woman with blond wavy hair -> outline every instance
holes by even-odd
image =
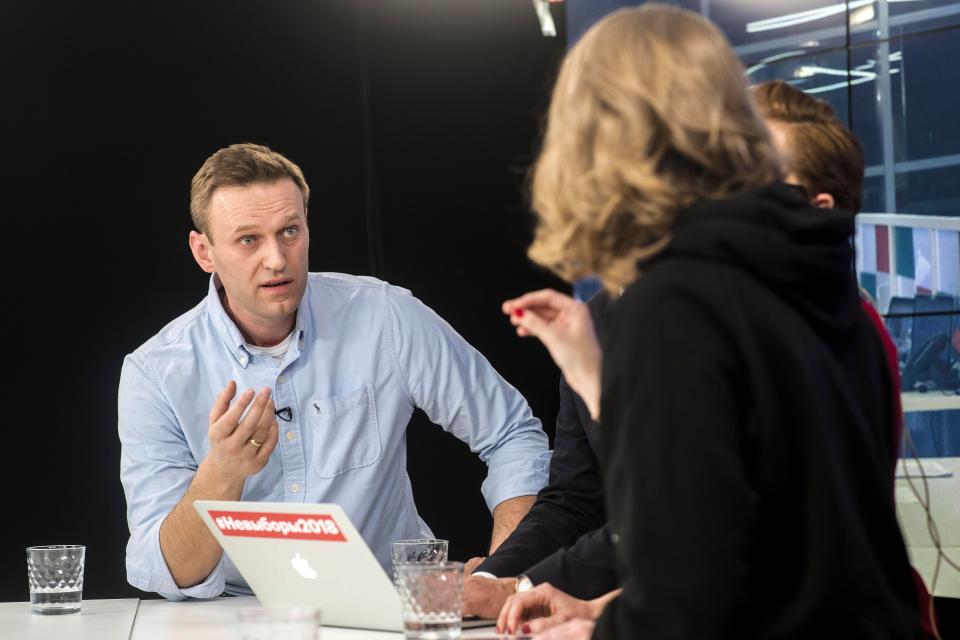
[[[576,601],[544,584],[508,600],[499,619],[500,630],[541,632],[544,638],[789,638],[812,637],[907,638],[921,635],[908,560],[889,494],[888,472],[897,454],[890,435],[894,419],[882,343],[860,305],[852,265],[852,215],[814,207],[784,184],[767,131],[750,104],[742,67],[719,30],[702,17],[671,7],[651,4],[614,13],[597,24],[568,52],[554,90],[543,148],[533,172],[533,206],[540,218],[530,257],[570,281],[596,273],[615,300],[601,353],[584,306],[554,291],[534,292],[503,304],[520,336],[538,336],[605,431],[607,509],[617,550],[622,592],[593,602]]]

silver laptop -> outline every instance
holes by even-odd
[[[323,625],[391,631],[403,631],[400,600],[392,582],[341,507],[334,504],[312,504],[197,500],[193,504],[203,520],[263,605],[299,605],[320,607]]]
[[[196,500],[193,505],[214,536],[263,605],[299,605],[320,607],[323,625],[389,631],[403,631],[400,600],[393,583],[341,507],[335,504],[311,504]],[[496,621],[472,617],[463,620],[463,628],[494,626]]]

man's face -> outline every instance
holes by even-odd
[[[206,272],[217,272],[226,292],[225,306],[241,330],[251,338],[289,322],[291,330],[297,308],[305,290],[307,280],[309,236],[302,194],[291,179],[283,179],[273,183],[219,188],[213,193],[208,214],[208,234],[191,233],[191,244],[197,261]]]

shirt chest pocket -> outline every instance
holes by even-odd
[[[312,460],[316,473],[323,478],[332,478],[351,470],[371,465],[379,459],[381,452],[381,444],[375,404],[373,387],[368,385],[358,390],[332,397],[311,402],[309,409],[310,417],[309,426],[313,434]]]

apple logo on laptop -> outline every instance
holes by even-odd
[[[316,580],[318,576],[317,572],[309,566],[309,561],[305,558],[301,557],[297,552],[290,562],[295,571],[301,575],[304,579]]]

